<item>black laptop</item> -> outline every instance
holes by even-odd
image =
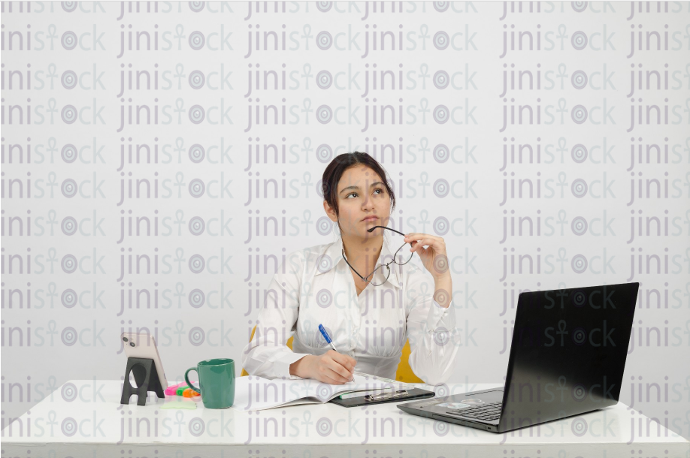
[[[616,404],[619,398],[639,286],[638,282],[544,291],[523,292],[519,295],[505,386],[501,389],[492,389],[400,404],[398,408],[408,413],[498,433],[514,430],[592,411]]]

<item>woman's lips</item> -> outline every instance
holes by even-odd
[[[377,217],[368,217],[363,220],[365,222],[371,221],[375,221],[379,218]]]

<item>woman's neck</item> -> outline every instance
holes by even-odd
[[[380,255],[383,243],[383,234],[365,239],[354,237],[343,236],[343,245],[346,257],[348,261],[352,266],[356,265],[369,271],[360,274],[364,276],[368,274],[371,269],[372,271]]]

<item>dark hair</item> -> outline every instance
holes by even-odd
[[[342,154],[335,157],[329,164],[325,170],[322,177],[322,193],[329,206],[335,210],[336,215],[339,215],[339,211],[337,195],[337,190],[339,182],[344,172],[349,168],[355,165],[360,164],[366,165],[374,171],[380,177],[383,182],[391,201],[391,215],[395,205],[395,195],[388,181],[385,170],[372,156],[365,152],[356,152]]]

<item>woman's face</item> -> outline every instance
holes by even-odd
[[[367,229],[378,225],[387,226],[389,221],[391,200],[382,179],[369,166],[358,164],[347,169],[343,174],[338,184],[337,197],[339,212],[339,216],[336,215],[334,210],[324,200],[324,207],[330,219],[335,222],[339,220],[340,225],[344,234],[363,238],[372,237],[373,233],[368,233]],[[377,219],[364,220],[364,218],[377,216]],[[381,228],[371,232],[383,231]]]

